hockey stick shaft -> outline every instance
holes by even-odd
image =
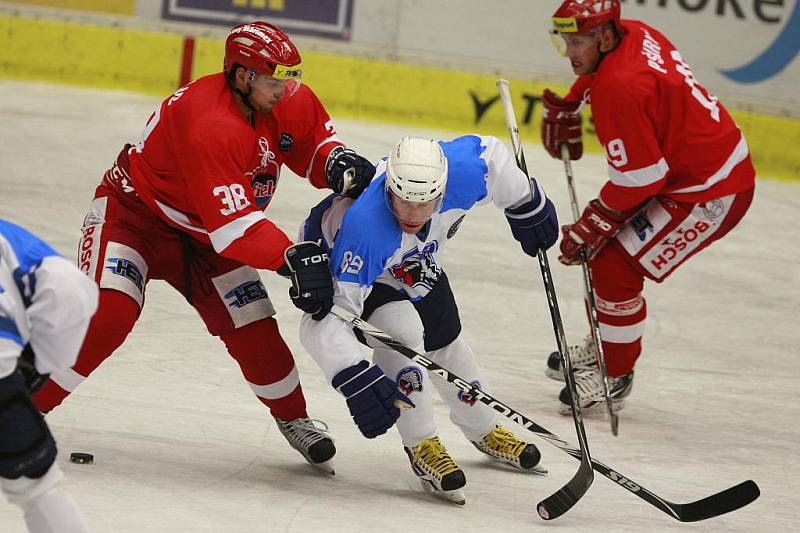
[[[424,368],[430,373],[439,376],[462,391],[550,443],[576,459],[583,461],[585,456],[580,449],[559,437],[468,381],[454,374],[423,355],[397,341],[387,334],[335,304],[330,312],[367,335],[375,339]],[[625,489],[669,515],[680,521],[688,522],[702,520],[723,514],[745,506],[757,498],[760,490],[753,481],[746,481],[726,490],[694,502],[683,504],[676,504],[663,499],[628,477],[621,474],[596,459],[591,459],[592,468]]]
[[[581,249],[579,253],[580,257],[583,277],[584,292],[589,308],[589,317],[592,339],[596,349],[596,359],[601,373],[604,395],[612,433],[614,436],[618,436],[619,417],[614,411],[610,393],[609,381],[605,359],[596,304],[586,250]],[[560,146],[561,156],[564,166],[573,217],[576,223],[580,217],[577,198],[568,147],[565,142]]]
[[[568,355],[564,331],[547,257],[543,250],[539,250],[537,254],[559,353],[561,357],[566,386],[570,392],[571,410],[579,444],[581,465],[578,470],[565,486],[539,504],[539,514],[544,518],[543,510],[550,514],[556,513],[563,514],[579,500],[593,482],[593,474],[588,443],[577,397],[570,359]],[[521,144],[519,132],[510,95],[510,88],[507,80],[499,79],[497,85],[517,164],[522,172],[529,176]],[[533,185],[531,181],[531,197],[534,197]]]

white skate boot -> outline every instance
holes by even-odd
[[[587,335],[580,345],[576,345],[568,346],[567,350],[573,370],[592,368],[596,365],[597,351],[591,335]],[[559,381],[564,381],[561,358],[559,352],[555,351],[548,356],[547,367],[545,371],[545,375],[550,378]]]
[[[479,442],[471,441],[476,448],[495,460],[512,466],[518,469],[538,474],[547,474],[548,470],[540,465],[541,454],[535,445],[521,440],[510,431],[497,424],[493,430],[487,434]]]
[[[423,488],[438,497],[463,506],[466,502],[464,493],[461,489],[466,483],[465,475],[455,462],[450,456],[440,439],[436,436],[422,441],[415,448],[404,447],[410,461],[412,469],[421,480]]]
[[[583,414],[588,415],[606,412],[605,398],[601,371],[595,367],[578,369],[574,373],[578,404]],[[612,411],[616,412],[624,408],[624,398],[631,394],[634,372],[621,377],[609,377],[610,396],[612,400]],[[560,403],[559,410],[560,414],[571,414],[570,394],[565,386],[559,394]]]
[[[336,475],[331,458],[336,454],[333,438],[329,436],[327,424],[319,420],[304,418],[299,418],[289,421],[285,421],[275,418],[279,429],[291,446],[301,453],[306,460],[313,466],[331,476]]]

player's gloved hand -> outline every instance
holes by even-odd
[[[399,418],[401,411],[396,403],[398,400],[411,407],[415,405],[401,392],[395,382],[388,378],[378,366],[369,364],[365,359],[337,373],[332,382],[333,387],[345,396],[347,404],[354,421],[364,436],[368,438],[374,438],[386,432]]]
[[[529,255],[535,257],[539,250],[545,250],[552,246],[558,240],[558,223],[556,211],[552,202],[548,199],[534,180],[533,185],[534,198],[519,206],[504,211],[514,237],[521,245],[524,252]]]
[[[309,241],[304,241],[288,247],[284,253],[285,263],[275,271],[280,275],[291,278],[292,284],[288,292],[295,306],[307,313],[311,313],[314,320],[321,320],[331,310],[333,303],[333,281],[330,269],[328,255],[319,244]]]
[[[26,343],[18,360],[17,370],[21,376],[24,383],[28,391],[31,395],[37,391],[45,382],[48,378],[49,374],[41,374],[36,370],[35,363],[35,354],[30,343]]]
[[[583,152],[581,123],[582,123],[581,115],[577,112],[580,102],[568,102],[546,88],[542,96],[543,110],[543,118],[541,124],[541,136],[544,147],[553,158],[561,159],[560,145],[565,143],[568,147],[570,160],[577,160],[581,158]]]
[[[326,174],[328,183],[332,190],[342,196],[357,198],[370,183],[375,173],[375,167],[370,161],[351,150],[340,146],[333,149],[329,155],[326,165]]]
[[[561,254],[558,261],[568,266],[580,264],[580,257],[579,252],[581,248],[585,248],[588,261],[593,259],[606,244],[617,234],[633,212],[625,213],[613,210],[607,207],[598,199],[594,199],[588,204],[580,218],[573,224],[562,226],[563,237],[560,246]]]

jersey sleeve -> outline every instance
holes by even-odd
[[[374,243],[370,238],[371,232],[359,231],[359,225],[363,223],[363,216],[372,216],[368,208],[365,214],[359,212],[379,197],[367,202],[369,188],[356,202],[332,194],[312,209],[301,230],[301,237],[305,239],[321,239],[326,247],[332,246],[331,261],[334,278],[334,303],[359,317],[363,310],[365,301],[371,290],[372,282],[383,272],[385,263],[379,259],[372,261],[369,257],[380,257],[382,254],[370,254]],[[315,321],[306,313],[300,323],[300,341],[321,369],[330,384],[338,372],[363,360],[360,345],[351,327],[336,316],[329,314],[320,321]],[[364,269],[365,262],[373,266]]]
[[[27,314],[31,325],[30,334],[30,343],[35,355],[35,364],[38,371],[44,375],[74,365],[90,321],[98,306],[98,289],[95,283],[69,261],[60,256],[50,256],[43,259],[41,265],[35,271],[35,288]]]
[[[299,91],[294,95],[279,109],[280,123],[286,134],[290,135],[293,143],[284,160],[285,164],[296,174],[305,178],[317,188],[329,188],[325,170],[328,156],[335,147],[344,145],[339,139],[328,113],[321,102],[309,87],[302,85]]]
[[[186,187],[215,251],[254,267],[267,268],[277,262],[290,241],[283,231],[266,219],[263,211],[256,206],[252,186],[246,176],[243,163],[246,159],[243,149],[234,134],[227,134],[224,123],[203,122],[197,125],[190,135],[186,135],[183,141],[175,143],[176,156],[181,160],[182,172],[186,179]],[[251,238],[255,232],[259,238]],[[247,247],[243,246],[247,240]]]
[[[531,183],[528,177],[517,165],[512,154],[503,142],[493,136],[483,136],[480,143],[486,147],[481,156],[486,162],[487,168],[486,179],[487,195],[479,204],[491,202],[501,209],[517,206],[531,199]]]
[[[604,204],[613,209],[624,212],[636,207],[659,192],[664,187],[669,167],[656,138],[657,126],[654,115],[656,103],[652,96],[657,88],[646,77],[637,81],[621,80],[613,86],[593,87],[591,98],[595,125],[599,139],[604,148],[608,164],[609,181],[601,188],[600,197]]]

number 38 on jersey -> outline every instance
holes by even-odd
[[[243,185],[236,183],[229,185],[222,185],[215,187],[212,191],[213,195],[221,200],[223,206],[220,210],[221,214],[226,216],[242,210],[249,206],[251,202],[247,199],[245,189]]]

